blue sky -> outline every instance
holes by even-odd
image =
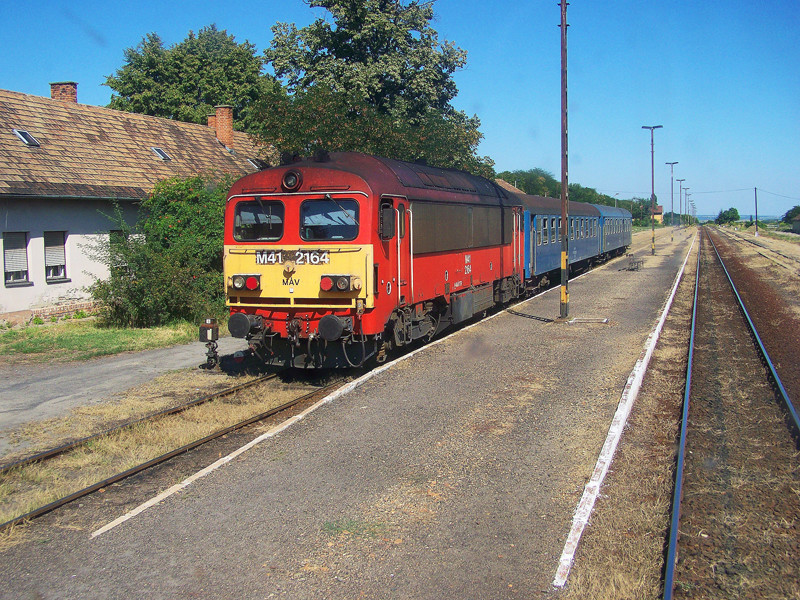
[[[800,1],[784,0],[768,2],[572,0],[569,5],[569,180],[621,198],[650,197],[650,134],[642,125],[664,125],[655,132],[655,190],[661,204],[670,209],[670,169],[664,163],[675,161],[675,178],[684,178],[700,214],[714,214],[733,205],[744,217],[754,213],[754,188],[758,188],[759,215],[782,215],[800,200]],[[188,32],[213,23],[262,50],[270,45],[272,24],[281,21],[304,26],[326,11],[310,9],[302,0],[158,2],[40,1],[7,3],[0,56],[0,88],[48,97],[50,81],[78,81],[79,103],[107,105],[112,91],[101,83],[122,65],[124,48],[136,46],[147,32],[157,32],[168,46],[183,40]],[[454,75],[459,91],[454,106],[481,118],[484,139],[478,153],[492,157],[498,171],[540,167],[560,178],[560,13],[557,0],[511,1],[437,0],[435,28],[442,40],[449,40],[468,52],[468,66]],[[676,182],[674,204],[678,209],[678,186]]]

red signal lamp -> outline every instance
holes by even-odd
[[[245,286],[247,290],[253,291],[258,290],[260,286],[260,277],[251,275],[246,278],[245,282]]]
[[[334,280],[329,276],[322,276],[320,283],[320,290],[327,292],[332,290],[334,286]]]

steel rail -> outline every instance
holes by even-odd
[[[39,508],[0,524],[0,531],[18,524],[41,516],[82,497],[157,465],[208,442],[241,428],[267,418],[287,409],[309,398],[339,386],[343,380],[334,383],[306,394],[265,412],[219,430],[200,439],[161,455],[134,467],[105,479]]]
[[[182,412],[199,405],[226,396],[276,377],[278,374],[269,374],[248,382],[217,392],[213,393],[180,405],[162,410],[128,422],[123,423],[105,430],[32,455],[4,465],[0,465],[0,475],[5,473],[15,468],[24,466],[54,457],[94,440],[143,423]]]
[[[789,420],[789,425],[798,444],[800,444],[800,419],[794,405],[789,397],[769,355],[763,343],[736,287],[710,235],[709,239],[735,295],[752,334],[766,363],[773,380],[778,390]]]
[[[674,581],[674,571],[676,564],[677,542],[680,517],[680,502],[682,491],[686,435],[688,428],[688,416],[696,321],[696,315],[700,268],[700,252],[698,252],[698,262],[695,287],[685,392],[682,410],[682,418],[674,495],[673,494],[670,534],[665,565],[663,600],[672,600]],[[739,306],[776,386],[788,416],[789,426],[793,433],[796,443],[800,444],[800,420],[793,404],[789,397],[738,291],[710,234],[706,231],[706,235],[728,280]]]
[[[686,439],[688,428],[688,415],[690,398],[691,380],[697,316],[697,304],[700,276],[700,258],[703,251],[699,245],[698,252],[692,314],[685,389],[682,410],[682,415],[677,463],[676,468],[674,492],[672,503],[672,510],[670,532],[664,578],[664,600],[671,600],[674,582],[674,571],[676,564],[677,543],[680,517],[680,505],[682,493],[683,477],[683,470],[685,461]]]

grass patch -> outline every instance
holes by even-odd
[[[12,329],[0,332],[0,355],[42,361],[86,360],[94,357],[121,353],[127,351],[138,351],[164,347],[194,340],[197,335],[197,325],[185,321],[173,325],[141,329],[99,327],[94,320],[81,320]]]

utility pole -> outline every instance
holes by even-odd
[[[569,229],[568,158],[568,125],[567,82],[567,7],[569,3],[565,0],[561,0],[560,4],[561,12],[561,123],[561,223],[560,231],[561,239],[561,281],[560,318],[565,319],[569,316],[569,293],[568,289],[569,267]]]
[[[679,183],[679,228],[682,227],[682,206],[683,208],[682,201],[682,182],[685,181],[685,177],[684,179],[676,179]]]
[[[649,129],[651,134],[651,227],[652,235],[651,254],[655,256],[655,233],[654,228],[655,220],[654,216],[655,212],[654,174],[654,137],[653,133],[655,129],[664,127],[661,125],[654,126],[642,126],[643,129]]]
[[[755,232],[755,237],[758,237],[758,213],[757,192],[757,188],[754,188],[755,200],[755,216],[756,222],[755,220],[756,225]]]
[[[677,160],[676,162],[670,162],[664,163],[671,167],[671,216],[670,220],[671,234],[671,241],[674,241],[674,173],[673,169],[675,164],[678,164]]]

